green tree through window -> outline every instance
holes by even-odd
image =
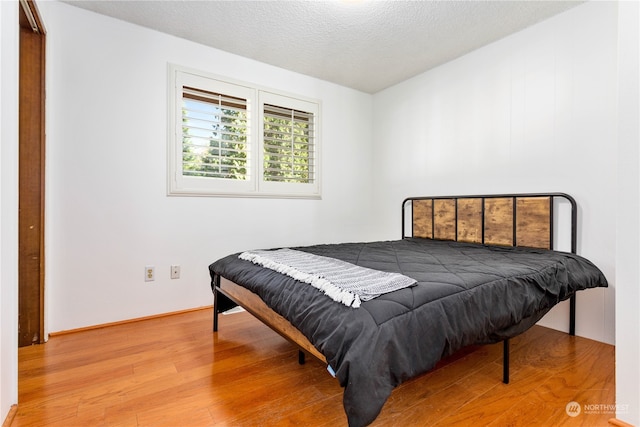
[[[268,104],[264,104],[264,181],[303,183],[309,183],[314,181],[312,166],[313,158],[313,143],[314,139],[313,130],[313,114]]]
[[[241,99],[196,89],[185,87],[183,96],[182,115],[182,130],[183,175],[216,178],[245,180],[249,178],[247,148],[247,121],[246,100]]]

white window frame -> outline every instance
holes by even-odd
[[[288,194],[292,196],[303,196],[309,194],[313,194],[318,191],[318,178],[319,172],[318,168],[319,150],[318,151],[319,142],[317,134],[317,121],[319,114],[318,104],[300,99],[264,91],[260,91],[259,96],[259,109],[258,116],[260,120],[259,143],[258,149],[260,153],[264,153],[264,104],[270,104],[285,108],[313,113],[315,120],[314,119],[313,151],[310,155],[314,157],[311,174],[317,177],[312,183],[297,183],[275,182],[266,181],[261,178],[264,176],[264,162],[261,155],[261,159],[258,166],[258,173],[261,181],[260,186],[266,193],[277,194]]]
[[[168,196],[216,196],[239,197],[270,197],[320,199],[321,195],[320,117],[321,101],[313,99],[257,86],[208,73],[190,69],[169,63],[168,70],[169,79],[168,102],[168,192]],[[247,99],[247,109],[249,125],[248,140],[249,151],[248,156],[249,177],[245,180],[187,176],[183,175],[182,154],[182,103],[184,86]],[[314,114],[313,174],[314,178],[312,183],[295,183],[271,182],[263,180],[264,164],[263,159],[264,141],[263,116],[265,103],[307,112]]]

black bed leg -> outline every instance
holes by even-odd
[[[305,363],[305,353],[301,350],[299,350],[298,355],[298,361],[300,365],[304,365]]]
[[[505,339],[503,342],[503,383],[508,384],[509,384],[509,339]]]
[[[216,275],[215,274],[214,281],[214,286],[213,293],[214,297],[213,312],[213,332],[217,332],[218,330],[218,317],[219,311],[218,307],[219,295],[218,290],[217,290],[220,283],[220,276]]]
[[[575,294],[570,297],[570,317],[569,334],[575,337],[576,310],[576,296]]]

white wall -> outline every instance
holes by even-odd
[[[18,2],[0,2],[0,243],[0,421],[4,421],[11,406],[17,402],[17,362],[18,322],[17,318],[18,300],[17,257],[18,247],[17,224],[18,203],[17,194],[17,185],[18,113]]]
[[[370,228],[368,217],[361,214],[371,206],[370,155],[372,96],[86,11],[58,2],[42,2],[39,6],[48,30],[47,129],[47,288],[46,309],[48,332],[54,332],[212,304],[208,264],[221,257],[242,249],[365,239]],[[322,200],[258,199],[166,196],[167,70],[168,62],[322,100]],[[145,265],[155,265],[156,282],[143,282]],[[181,264],[181,280],[169,279],[170,264]]]
[[[634,425],[640,425],[640,340],[640,272],[640,150],[639,146],[640,136],[640,67],[639,63],[640,49],[640,4],[636,2],[620,2],[619,7],[619,36],[618,79],[619,83],[618,124],[618,190],[616,280],[616,398],[619,405],[617,417]]]
[[[618,320],[638,319],[637,270],[626,266],[624,279],[616,277],[621,261],[615,251],[638,243],[615,241],[616,208],[637,207],[638,184],[622,186],[637,192],[627,203],[616,197],[616,185],[637,169],[640,159],[632,160],[625,172],[615,172],[628,152],[637,152],[637,139],[628,136],[616,151],[619,124],[616,115],[618,107],[633,111],[629,97],[618,105],[616,64],[617,18],[615,4],[594,2],[583,5],[374,96],[366,95],[56,3],[38,3],[48,30],[47,277],[47,329],[57,331],[210,304],[211,298],[206,267],[210,261],[233,251],[253,247],[363,239],[398,238],[400,201],[410,195],[530,191],[565,191],[575,195],[581,207],[581,236],[578,250],[598,264],[612,282],[610,290],[585,292],[579,300],[578,334],[609,342],[614,342],[614,293],[618,288]],[[322,201],[166,197],[166,65],[167,61],[323,99],[324,176]],[[0,89],[1,161],[0,254],[0,344],[0,415],[4,415],[17,398],[16,328],[17,292],[15,241],[16,186],[14,157],[17,146],[15,87],[17,2],[0,2]],[[636,405],[635,413],[619,416],[638,425],[638,378],[618,368],[618,403]],[[625,336],[627,353],[616,359],[637,370],[638,338]],[[143,266],[154,263],[158,278],[151,286],[142,281]],[[168,280],[168,265],[182,264],[182,280]],[[625,330],[637,334],[637,323]],[[560,328],[565,319],[552,319]],[[368,147],[373,138],[373,156]]]
[[[577,334],[610,343],[614,342],[615,235],[616,208],[616,134],[617,81],[616,68],[617,12],[615,3],[593,2],[582,5],[379,93],[374,96],[374,141],[375,199],[380,206],[389,206],[388,200],[397,200],[397,206],[380,211],[381,238],[398,235],[397,209],[406,196],[562,191],[574,195],[580,207],[578,251],[596,263],[611,281],[611,289],[585,291],[578,296]],[[565,303],[544,318],[543,324],[562,329],[568,328],[567,308]]]

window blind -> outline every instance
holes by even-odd
[[[240,180],[248,180],[250,176],[249,155],[248,101],[246,99],[184,86],[182,92],[182,176],[204,177]]]
[[[316,180],[314,171],[315,161],[314,155],[315,149],[314,114],[289,108],[285,108],[269,104],[264,104],[263,133],[263,177],[264,181],[298,183],[312,183]]]

